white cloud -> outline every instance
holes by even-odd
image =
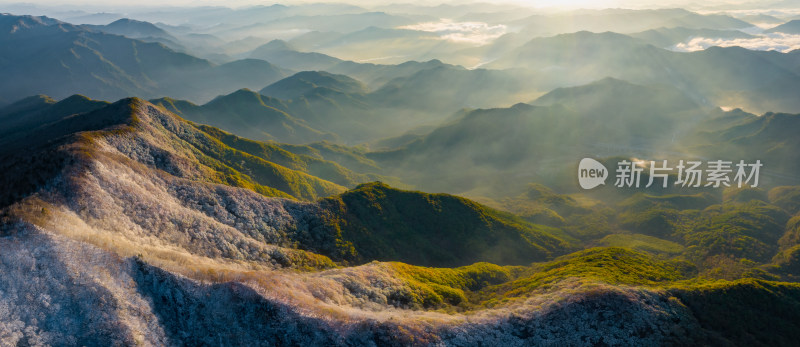
[[[437,22],[428,22],[399,27],[401,29],[414,30],[437,33],[442,39],[457,42],[480,44],[486,44],[506,33],[508,28],[504,25],[491,25],[481,22],[454,22],[448,19],[443,19]]]
[[[772,34],[766,34],[753,38],[726,39],[697,37],[676,45],[672,49],[676,51],[695,51],[704,50],[710,47],[715,46],[726,47],[737,46],[752,50],[764,50],[762,51],[773,50],[783,52],[788,52],[796,49],[800,49],[800,35],[774,33]]]

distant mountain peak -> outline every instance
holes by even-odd
[[[20,104],[24,104],[32,102],[56,103],[58,101],[47,95],[42,94],[38,94],[33,96],[27,97],[20,100],[11,104],[11,105],[5,107],[9,107],[12,105]]]
[[[131,37],[132,38],[161,38],[174,39],[171,35],[164,30],[149,22],[136,20],[128,18],[122,18],[104,26],[90,26],[104,32]]]
[[[92,100],[92,99],[84,95],[78,94],[74,94],[58,102],[79,102]]]
[[[239,103],[242,102],[255,102],[260,104],[262,103],[261,99],[260,94],[248,88],[242,88],[237,90],[232,93],[225,95],[220,95],[213,100],[208,104],[213,104],[220,101],[233,102]]]
[[[121,18],[107,25],[109,26],[127,24],[134,24],[132,23],[141,24],[149,24],[149,23],[142,21],[132,19],[128,18]]]
[[[0,118],[10,115],[33,111],[56,103],[57,101],[49,96],[40,94],[40,95],[31,96],[12,103],[2,108],[0,112]]]
[[[105,101],[95,100],[83,95],[75,94],[53,104],[53,108],[62,110],[61,112],[67,113],[74,112],[72,113],[84,112],[88,109],[94,109],[110,104]],[[136,98],[130,102],[137,102],[141,103],[141,99]],[[124,99],[120,101],[127,100],[128,99]]]
[[[279,39],[275,39],[259,47],[259,49],[275,51],[280,51],[287,50],[292,51],[297,50],[287,42]]]
[[[363,83],[345,75],[340,75],[322,71],[303,71],[267,86],[259,92],[262,94],[284,99],[294,99],[318,88],[322,88],[344,93],[359,94],[366,93],[366,88]]]
[[[536,106],[526,103],[519,102],[511,106],[510,109],[512,109],[522,111],[529,111],[534,109],[538,106]]]
[[[767,30],[766,29],[765,33],[775,33],[796,34],[800,34],[800,19],[795,19]]]
[[[28,29],[36,27],[40,27],[58,25],[70,26],[72,25],[52,18],[44,16],[18,15],[7,13],[2,13],[0,16],[0,32],[4,32],[12,34],[15,33],[21,29]]]
[[[588,112],[595,107],[602,107],[619,108],[628,112],[642,112],[649,107],[656,107],[662,110],[672,112],[683,110],[698,109],[699,104],[679,89],[666,85],[641,85],[632,83],[628,81],[612,77],[606,77],[599,80],[580,86],[558,88],[534,100],[533,104],[546,106],[559,104]]]
[[[603,78],[593,82],[588,85],[610,85],[631,86],[635,86],[637,85],[628,81],[609,76],[604,78]]]

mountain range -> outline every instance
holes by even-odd
[[[251,85],[256,82],[259,88],[288,75],[286,71],[263,61],[242,61],[219,65],[182,53],[178,53],[158,43],[150,43],[72,25],[44,17],[16,16],[4,14],[0,18],[0,29],[4,33],[0,38],[3,46],[16,48],[3,51],[1,70],[6,77],[0,88],[4,102],[9,103],[33,94],[45,94],[60,98],[76,93],[84,94],[99,98],[114,99],[130,95],[149,97],[168,95],[182,98],[207,99],[226,91]]]
[[[583,84],[609,76],[641,84],[672,84],[697,99],[711,105],[736,106],[756,112],[778,111],[798,109],[795,99],[785,92],[798,82],[796,57],[800,52],[753,51],[738,47],[715,47],[695,52],[675,52],[658,48],[628,36],[611,32],[602,33],[580,32],[572,34],[564,34],[553,37],[534,39],[486,66],[491,68],[526,67],[541,74],[540,78],[548,83]],[[742,66],[752,66],[752,69],[741,69]]]
[[[667,86],[644,86],[610,78],[606,78],[584,86],[557,89],[526,104],[520,103],[508,108],[480,109],[466,112],[447,123],[414,138],[409,138],[395,149],[387,149],[370,153],[371,157],[385,167],[392,168],[393,175],[399,175],[427,189],[466,192],[481,186],[491,191],[501,187],[508,191],[514,191],[530,182],[540,181],[572,187],[572,180],[557,183],[558,178],[574,165],[568,158],[589,156],[601,157],[614,155],[623,149],[630,155],[663,155],[677,149],[675,145],[688,135],[698,122],[709,117],[709,109],[703,107],[677,89]],[[660,129],[659,134],[640,136],[654,128]],[[455,168],[466,166],[472,170],[460,172]],[[445,181],[441,175],[448,175]]]
[[[0,16],[0,304],[0,346],[289,346],[458,346],[625,345],[794,346],[800,337],[800,162],[798,154],[800,60],[795,45],[796,4],[780,0],[771,4],[693,4],[697,12],[681,9],[549,9],[516,4],[307,4],[229,7],[103,6],[4,4]],[[636,185],[625,186],[625,164],[642,175]],[[680,184],[692,174],[699,184]]]
[[[283,343],[364,344],[387,340],[409,343],[423,337],[425,344],[477,342],[528,344],[554,339],[578,342],[601,337],[648,343],[657,341],[722,343],[775,336],[792,340],[796,285],[753,279],[697,285],[680,283],[705,269],[683,260],[663,260],[649,252],[615,248],[593,248],[553,258],[576,250],[581,238],[605,236],[570,227],[581,216],[600,216],[608,212],[540,188],[527,196],[571,218],[569,224],[558,227],[537,224],[460,197],[399,190],[382,183],[363,183],[351,189],[308,174],[325,166],[347,172],[334,162],[310,158],[295,146],[279,146],[243,139],[210,127],[193,124],[154,104],[134,98],[107,103],[76,96],[57,102],[47,97],[30,98],[2,110],[4,120],[16,119],[18,139],[3,143],[2,243],[14,240],[0,256],[3,273],[3,313],[12,324],[3,326],[6,341],[80,344],[121,341],[155,344],[211,343],[221,337],[238,344],[261,339]],[[760,243],[738,255],[755,257],[779,237],[787,216],[783,209],[754,200],[724,207],[708,206],[701,213],[724,216],[713,223],[739,223],[742,219],[769,226],[779,235],[757,236]],[[719,324],[714,317],[732,310],[773,323],[767,331],[742,322]],[[637,90],[621,82],[609,80],[578,90],[559,91],[540,102],[576,97],[605,84]],[[369,319],[364,323],[336,323],[376,316],[387,305],[410,315],[397,321]],[[685,242],[708,250],[702,229],[687,234]],[[551,327],[550,335],[512,333],[544,326]],[[20,292],[36,293],[50,304],[44,307]],[[597,308],[626,319],[600,320]],[[788,309],[764,314],[765,301]],[[80,324],[74,310],[96,318]],[[785,192],[775,191],[770,201],[787,201]],[[723,252],[693,255],[715,260]],[[53,321],[36,320],[37,315],[62,317]],[[729,301],[730,293],[754,300]],[[651,250],[664,240],[650,236]],[[574,300],[550,302],[569,293]],[[590,330],[582,327],[591,321],[598,325]],[[355,174],[355,182],[372,178]],[[424,329],[417,326],[419,318],[427,322]],[[793,244],[785,235],[786,248]]]

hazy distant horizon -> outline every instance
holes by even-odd
[[[321,4],[346,4],[369,8],[388,5],[405,4],[424,6],[435,6],[443,4],[452,5],[460,5],[480,3],[502,5],[512,5],[546,9],[569,9],[628,8],[632,9],[653,8],[673,8],[677,7],[698,10],[764,10],[790,8],[795,6],[791,0],[780,0],[767,2],[747,0],[726,0],[708,1],[700,3],[689,0],[658,1],[654,0],[603,0],[599,1],[589,0],[572,0],[558,1],[536,0],[488,0],[465,2],[452,0],[430,1],[377,0],[373,1],[345,0],[289,0],[277,1],[235,0],[227,1],[205,0],[198,1],[186,0],[160,1],[156,0],[141,0],[133,4],[129,1],[115,0],[110,1],[94,0],[66,1],[52,0],[0,1],[0,6],[36,6],[74,8],[93,11],[102,10],[117,10],[147,7],[161,8],[166,7],[192,7],[215,6],[232,8],[254,6],[267,6],[275,4],[294,5]]]

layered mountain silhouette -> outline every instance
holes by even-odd
[[[738,30],[693,29],[682,27],[675,27],[673,28],[658,28],[645,31],[638,33],[630,34],[631,37],[637,38],[655,46],[663,48],[670,48],[680,43],[683,43],[694,38],[719,39],[731,40],[734,39],[750,39],[756,37]]]
[[[759,14],[755,14],[739,16],[738,18],[747,22],[757,24],[755,23],[760,23],[777,25],[782,23],[785,21],[774,16],[766,14],[760,13]]]
[[[679,8],[667,9],[638,10],[624,9],[582,10],[568,11],[559,15],[545,15],[537,14],[524,19],[518,20],[515,24],[525,25],[523,32],[529,34],[533,33],[550,34],[568,33],[585,30],[585,31],[602,32],[611,31],[619,33],[633,33],[663,27],[683,27],[695,29],[716,29],[720,30],[739,29],[750,27],[750,23],[725,15],[713,14],[703,15]]]
[[[336,139],[335,135],[319,131],[312,128],[303,121],[288,114],[286,106],[280,100],[263,96],[248,89],[243,89],[231,94],[218,97],[203,106],[199,106],[186,102],[176,102],[171,99],[160,99],[154,101],[187,118],[200,123],[208,124],[236,131],[241,134],[249,137],[264,140],[277,140],[281,142],[300,143]]]
[[[372,91],[360,81],[348,76],[317,71],[300,72],[265,87],[258,93],[244,90],[218,97],[201,107],[187,101],[177,101],[171,98],[153,101],[157,103],[173,104],[168,108],[190,120],[215,126],[255,139],[297,143],[339,139],[350,145],[392,136],[424,124],[434,124],[445,119],[455,110],[466,107],[479,106],[525,97],[513,94],[523,87],[525,76],[506,71],[468,70],[435,62],[373,67],[386,77],[408,71],[412,76],[394,78],[379,89]],[[476,88],[478,83],[503,85],[497,89]],[[266,116],[267,111],[281,115]]]
[[[369,63],[358,63],[345,61],[327,70],[332,73],[347,75],[365,83],[372,89],[378,88],[390,81],[397,78],[410,76],[424,70],[441,67],[460,68],[450,64],[446,64],[439,60],[434,59],[422,62],[410,61],[395,65],[385,65]]]
[[[790,135],[800,126],[800,119],[796,114],[774,113],[769,112],[760,116],[749,115],[730,121],[730,127],[711,131],[701,134],[705,137],[699,146],[710,155],[718,156],[735,151],[741,159],[751,162],[759,160],[769,167],[766,179],[792,185],[800,183],[800,178],[795,174],[800,168],[797,164],[795,148],[799,145],[795,137]],[[725,143],[725,150],[712,144],[715,143]]]
[[[462,42],[447,40],[441,40],[440,33],[410,29],[402,27],[394,28],[371,26],[360,30],[347,33],[332,33],[328,32],[316,34],[312,33],[290,40],[291,44],[305,49],[323,53],[343,59],[384,64],[397,64],[411,60],[424,61],[439,58],[455,63],[463,64],[465,60],[459,57],[458,51],[475,45],[471,42]]]
[[[275,97],[281,99],[295,99],[312,92],[319,88],[327,89],[338,92],[352,94],[365,94],[367,91],[366,87],[359,81],[344,75],[336,75],[320,71],[304,71],[296,74],[290,77],[272,84],[260,90],[259,94]]]
[[[250,53],[251,58],[261,59],[273,62],[281,66],[297,70],[326,70],[343,61],[342,60],[319,53],[311,52],[300,52],[284,41],[280,40],[274,40],[257,48]]]
[[[512,67],[525,67],[537,71],[551,83],[581,84],[608,76],[643,84],[671,84],[700,100],[704,100],[711,105],[736,106],[758,112],[797,109],[795,98],[786,93],[784,88],[798,84],[797,64],[792,63],[799,52],[782,53],[771,51],[753,51],[738,47],[712,47],[706,50],[694,52],[675,52],[655,47],[628,36],[611,32],[601,33],[578,32],[533,40],[488,65],[493,68]],[[742,66],[752,66],[752,69],[738,70]]]
[[[800,20],[793,20],[777,26],[769,29],[764,32],[766,33],[773,33],[796,34],[800,34]]]
[[[382,166],[398,170],[413,183],[437,185],[423,185],[426,189],[466,191],[481,187],[501,187],[513,191],[528,182],[540,179],[555,184],[552,179],[560,176],[572,163],[567,158],[610,155],[621,150],[630,155],[650,155],[667,152],[676,141],[688,135],[695,124],[709,117],[708,111],[677,89],[667,86],[642,86],[611,78],[606,78],[584,86],[557,89],[535,100],[530,104],[518,104],[509,108],[481,109],[466,112],[448,123],[420,136],[397,149],[375,152],[371,154]],[[462,176],[450,176],[449,180],[435,179],[441,174],[453,175],[456,167],[472,167]],[[658,134],[652,134],[650,129],[660,129]]]
[[[161,43],[170,48],[177,51],[186,51],[186,48],[181,45],[179,39],[161,28],[149,22],[135,20],[127,18],[122,18],[105,25],[85,25],[85,27],[98,31],[127,37],[140,40],[147,42],[154,42]]]
[[[341,13],[333,13],[323,10],[314,14],[303,14],[280,17],[270,21],[263,21],[267,18],[257,18],[256,23],[239,25],[221,32],[227,35],[233,35],[242,37],[251,36],[265,36],[264,33],[300,28],[317,31],[341,31],[348,32],[357,31],[371,26],[386,27],[390,28],[399,26],[412,24],[424,20],[434,20],[428,16],[412,16],[392,14],[381,12],[358,11],[361,13],[353,13],[351,9],[347,9]],[[271,17],[278,13],[271,13],[264,17]]]
[[[398,65],[362,64],[326,59],[320,64],[315,57],[307,64],[297,54],[317,57],[312,53],[301,53],[291,50],[285,43],[274,41],[263,47],[267,51],[281,53],[260,57],[268,58],[272,63],[256,59],[241,60],[219,65],[185,54],[176,52],[158,43],[149,43],[45,18],[3,15],[9,34],[2,39],[9,45],[20,45],[20,49],[6,52],[5,65],[0,67],[9,73],[9,79],[23,81],[12,85],[9,81],[2,91],[6,104],[34,94],[44,94],[62,98],[77,92],[101,99],[115,99],[123,96],[134,95],[149,98],[167,96],[177,99],[187,99],[193,102],[205,102],[219,95],[243,88],[260,89],[282,78],[290,75],[289,71],[272,64],[300,69],[328,70],[333,73],[344,74],[364,82],[373,89],[386,84],[377,99],[392,105],[404,103],[419,96],[427,96],[422,105],[442,104],[441,109],[450,112],[463,106],[483,106],[497,102],[508,102],[509,93],[519,89],[520,85],[506,85],[500,80],[514,78],[519,74],[490,71],[471,71],[433,61],[423,63],[411,62]],[[502,89],[449,90],[454,83],[468,89],[467,80],[482,80],[493,84],[502,85]],[[116,27],[122,27],[117,32],[133,34],[151,27],[142,23],[122,20]],[[23,59],[28,53],[45,47],[52,52],[45,54],[35,54],[29,59]],[[434,81],[439,85],[426,86],[427,90],[420,89],[420,84]],[[462,96],[469,96],[472,101],[467,103]],[[283,59],[281,54],[291,54]],[[61,42],[55,46],[50,42]]]
[[[158,43],[149,43],[115,35],[108,34],[42,17],[18,16],[3,14],[0,20],[3,34],[0,38],[4,47],[17,47],[12,50],[4,50],[0,69],[6,77],[0,86],[3,97],[7,103],[35,94],[45,94],[60,98],[76,93],[83,94],[102,99],[115,99],[130,95],[153,97],[165,95],[202,101],[225,92],[248,86],[260,88],[287,75],[285,71],[265,62],[238,62],[217,66],[207,61],[174,51]]]
[[[476,69],[472,70],[446,66],[440,66],[420,71],[407,77],[401,77],[391,80],[373,93],[372,97],[380,103],[396,106],[402,105],[411,108],[435,110],[442,112],[452,112],[465,107],[475,108],[493,105],[511,103],[515,100],[525,97],[524,93],[530,91],[528,85],[536,77],[521,71]]]

